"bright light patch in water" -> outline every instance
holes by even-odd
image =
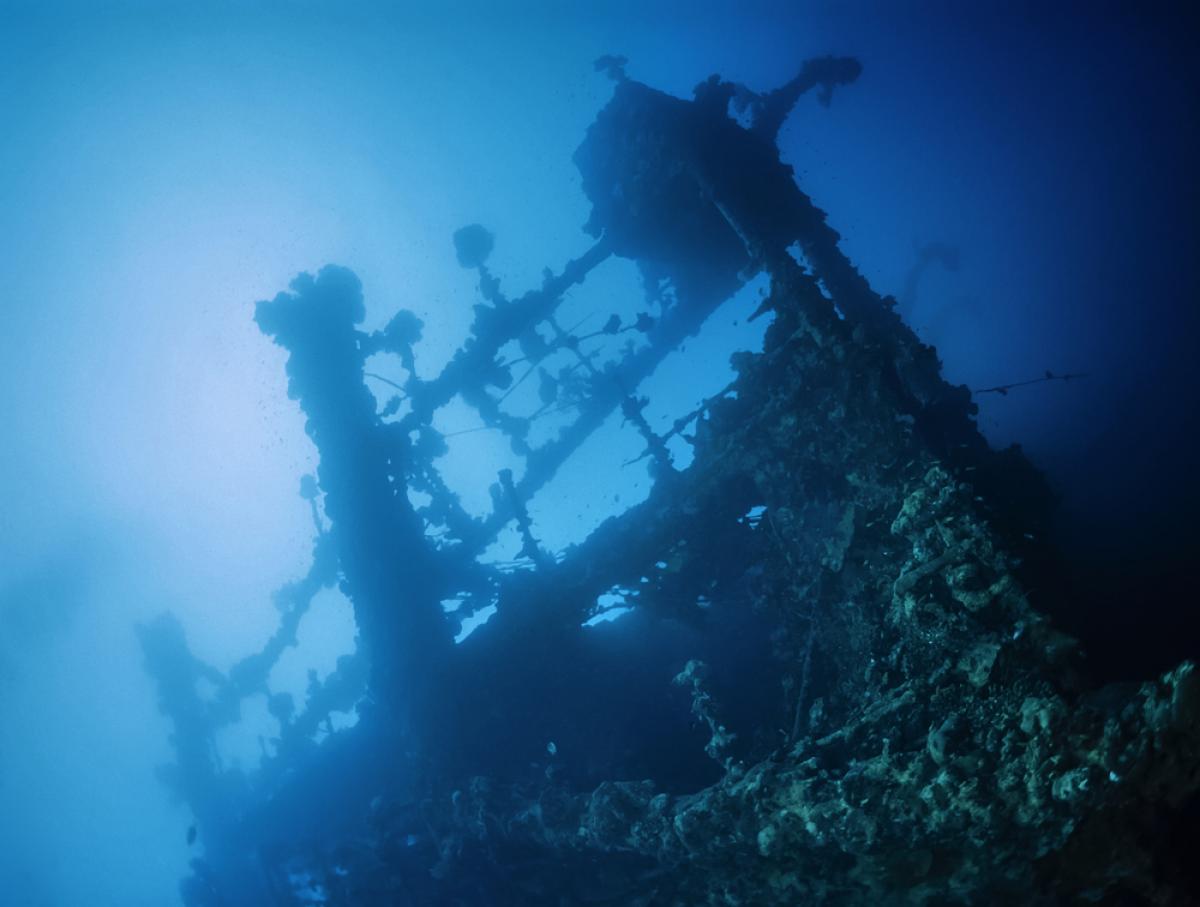
[[[249,773],[258,767],[264,755],[268,754],[268,741],[278,737],[280,730],[279,722],[269,711],[266,695],[259,694],[246,698],[241,704],[240,720],[219,729],[215,735],[215,745],[223,766]]]
[[[494,540],[481,554],[478,559],[481,564],[488,565],[494,565],[503,569],[507,567],[518,567],[523,560],[520,555],[523,545],[523,541],[515,521],[510,521],[497,534]]]
[[[591,627],[604,623],[614,621],[634,610],[633,605],[629,604],[630,600],[636,597],[638,593],[634,590],[618,587],[614,587],[597,597],[596,609],[592,616],[582,623],[582,627]],[[647,581],[643,576],[642,581]]]
[[[497,605],[493,603],[482,608],[462,620],[459,632],[454,638],[455,644],[460,644],[499,611]]]
[[[620,606],[611,608],[595,615],[582,623],[583,627],[592,627],[604,623],[614,621],[634,610],[631,606]]]
[[[752,528],[756,528],[759,524],[766,513],[767,509],[765,505],[757,505],[750,508],[742,517],[738,519],[738,523],[746,523]]]
[[[352,728],[358,723],[360,717],[357,706],[347,711],[332,711],[320,724],[313,736],[314,742],[320,743],[332,734]]]
[[[444,436],[448,452],[433,462],[449,489],[458,495],[463,509],[472,516],[484,517],[492,510],[491,486],[497,482],[500,470],[507,468],[513,471],[515,481],[519,481],[524,471],[524,460],[513,453],[510,442],[503,433],[485,426],[478,412],[458,396],[437,411],[433,420],[434,428]]]
[[[737,352],[761,352],[766,331],[774,318],[771,311],[750,322],[749,318],[770,289],[770,279],[762,273],[745,285],[711,315],[697,334],[667,356],[653,373],[638,386],[637,394],[650,400],[643,413],[651,427],[662,436],[674,430],[675,421],[695,412],[706,401],[716,396],[737,377],[729,361]],[[675,469],[686,469],[695,457],[688,439],[695,434],[695,418],[684,428],[667,439],[667,446]]]
[[[341,591],[334,587],[318,592],[300,623],[297,632],[297,645],[284,650],[269,674],[268,685],[272,693],[289,693],[298,711],[302,710],[307,696],[310,671],[314,672],[318,681],[322,681],[336,669],[338,658],[355,652],[357,627],[351,603]]]

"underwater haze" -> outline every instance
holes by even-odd
[[[588,235],[584,223],[630,197],[596,192],[610,146],[657,119],[598,120],[629,84],[687,100],[714,73],[760,102],[814,59],[857,60],[862,70],[801,95],[777,132],[778,156],[841,237],[839,249],[941,364],[944,382],[972,390],[977,429],[995,451],[1017,444],[1036,470],[978,491],[1007,515],[1049,486],[1047,520],[1012,530],[1031,605],[1081,645],[1069,689],[1140,682],[1200,656],[1194,573],[1200,546],[1197,451],[1200,215],[1200,36],[1187,3],[363,2],[0,2],[0,726],[0,903],[28,907],[296,904],[703,904],[671,880],[679,863],[599,843],[597,853],[624,855],[594,888],[565,890],[546,867],[572,846],[547,833],[475,852],[462,804],[467,778],[494,776],[552,812],[541,783],[580,789],[650,779],[672,798],[691,795],[806,739],[800,723],[836,722],[835,674],[854,633],[813,638],[770,608],[775,558],[808,500],[777,503],[762,484],[682,491],[689,533],[739,517],[737,532],[692,561],[652,533],[619,537],[646,562],[610,585],[617,521],[660,518],[659,498],[703,459],[729,387],[771,356],[790,317],[773,293],[793,266],[817,276],[840,321],[856,319],[811,251],[779,265],[747,248],[653,271],[610,223]],[[487,345],[486,316],[540,291],[562,308],[499,349],[500,376],[432,391],[465,344]],[[538,484],[533,450],[567,428],[601,377],[658,343],[662,350]],[[548,610],[586,589],[587,642],[538,630],[509,599]],[[339,895],[336,881],[375,873],[348,851],[393,820],[393,869]],[[310,695],[354,689],[291,745],[288,728]],[[442,605],[446,648],[422,642],[443,619],[380,606],[394,594]],[[689,199],[721,194],[703,181],[663,221],[710,229]],[[946,433],[918,447],[970,484]],[[669,337],[670,313],[694,297],[709,308]],[[795,539],[838,537],[840,512],[807,525]],[[897,406],[880,423],[923,426],[926,413]],[[366,471],[385,463],[418,471],[368,484]],[[403,454],[383,451],[389,423],[403,426]],[[194,718],[229,695],[230,721]],[[663,591],[660,611],[639,598],[638,582]],[[786,594],[819,599],[828,577]],[[914,892],[908,865],[887,883]],[[885,506],[911,499],[907,475]],[[520,428],[486,410],[499,399]],[[246,661],[276,640],[266,667]],[[842,571],[843,552],[819,568]]]

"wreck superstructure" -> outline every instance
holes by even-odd
[[[761,95],[713,76],[684,101],[627,78],[620,58],[604,59],[616,89],[575,156],[591,206],[591,247],[525,295],[510,299],[486,265],[492,236],[475,224],[455,236],[460,264],[478,270],[481,297],[469,337],[439,375],[421,380],[413,363],[421,322],[402,310],[380,332],[363,332],[363,293],[352,272],[331,266],[256,308],[258,326],[288,353],[288,382],[321,458],[312,497],[317,530],[310,575],[280,592],[281,627],[265,648],[223,675],[195,660],[171,618],[143,628],[143,644],[174,732],[177,761],[167,779],[194,809],[204,853],[184,887],[187,904],[744,905],[1027,902],[1188,903],[1186,867],[1173,865],[1163,837],[1187,821],[1200,783],[1200,684],[1190,664],[1139,688],[1086,691],[1072,669],[1073,645],[1031,604],[1029,588],[1051,565],[1041,542],[1051,500],[1042,479],[1017,450],[993,451],[976,429],[970,392],[943,381],[938,360],[840,251],[839,238],[781,160],[774,139],[795,102],[814,89],[822,101],[861,73],[854,59],[812,59],[788,85]],[[639,431],[654,484],[649,496],[558,557],[542,548],[527,503],[614,413]],[[360,646],[299,705],[276,693],[268,701],[282,732],[251,776],[221,769],[212,741],[247,696],[271,692],[266,679],[318,590],[337,584],[353,604]],[[650,426],[638,386],[756,274],[770,282],[752,317],[771,318],[762,351],[737,354],[734,382],[662,433]],[[469,515],[434,465],[446,447],[433,415],[457,398],[510,440],[523,468],[496,476],[489,516]],[[600,361],[556,315],[565,293],[613,256],[636,261],[647,295],[636,323],[609,320],[603,332],[638,338],[618,357]],[[529,419],[502,406],[505,389],[537,367],[548,380],[544,404],[574,413],[557,437],[533,444]],[[380,352],[396,356],[409,376],[381,408],[366,384],[366,360]],[[629,590],[622,633],[582,627],[610,589]],[[496,614],[459,646],[443,601]],[[519,534],[521,570],[497,565],[480,556],[503,530]],[[330,712],[358,707],[355,727],[316,739]],[[667,442],[690,431],[691,463],[677,468]],[[554,355],[570,361],[557,375],[541,366]]]

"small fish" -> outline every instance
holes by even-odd
[[[557,752],[557,745],[552,741],[547,744],[546,748],[549,755],[554,756]]]
[[[197,835],[197,827],[193,824],[188,828],[186,836],[186,842],[188,846],[194,845]]]

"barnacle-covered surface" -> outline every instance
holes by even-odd
[[[1194,829],[1200,770],[1200,682],[1190,664],[1140,686],[1088,690],[1074,671],[1074,642],[1055,630],[1032,594],[1055,564],[1040,542],[1051,498],[1019,450],[992,451],[975,428],[970,394],[941,380],[938,361],[839,251],[838,237],[780,160],[773,139],[798,97],[816,88],[823,103],[861,72],[854,59],[811,60],[791,83],[762,95],[713,77],[683,101],[626,78],[619,57],[598,62],[617,84],[575,157],[594,211],[586,227],[595,244],[535,289],[510,299],[486,265],[494,237],[477,224],[455,235],[459,263],[478,271],[481,296],[470,337],[438,376],[418,378],[413,360],[421,322],[402,311],[381,332],[363,332],[363,291],[351,271],[330,266],[256,309],[259,327],[288,352],[288,380],[321,456],[317,487],[308,484],[317,532],[311,575],[280,593],[280,633],[225,676],[193,659],[169,618],[142,631],[147,660],[175,729],[176,762],[165,777],[194,808],[205,853],[184,888],[188,904],[709,904],[1190,903],[1188,866],[1169,842]],[[353,604],[360,645],[302,704],[271,698],[282,732],[251,776],[221,770],[212,755],[214,734],[258,691],[315,593],[336,582]],[[527,504],[590,435],[617,412],[643,436],[652,492],[559,557],[543,549]],[[637,387],[733,293],[763,274],[770,285],[750,317],[771,318],[762,350],[735,356],[735,381],[663,435],[650,428]],[[458,397],[509,438],[524,468],[496,476],[490,516],[471,516],[440,478],[434,462],[446,447],[433,414]],[[636,324],[610,319],[602,332],[634,339],[619,357],[601,360],[555,315],[564,293],[615,255],[637,262],[647,294]],[[381,352],[397,356],[408,376],[380,408],[366,384],[366,359]],[[541,410],[520,417],[502,405],[506,389],[539,367]],[[633,611],[616,625],[583,626],[609,590],[624,589]],[[444,601],[466,614],[494,608],[493,618],[457,646]],[[502,530],[518,534],[519,569],[480,557]],[[532,442],[531,422],[558,407],[573,414],[556,438]],[[329,713],[358,708],[358,724],[319,734]],[[667,442],[685,435],[694,457],[679,469]],[[565,351],[573,362],[554,374],[541,364]]]

